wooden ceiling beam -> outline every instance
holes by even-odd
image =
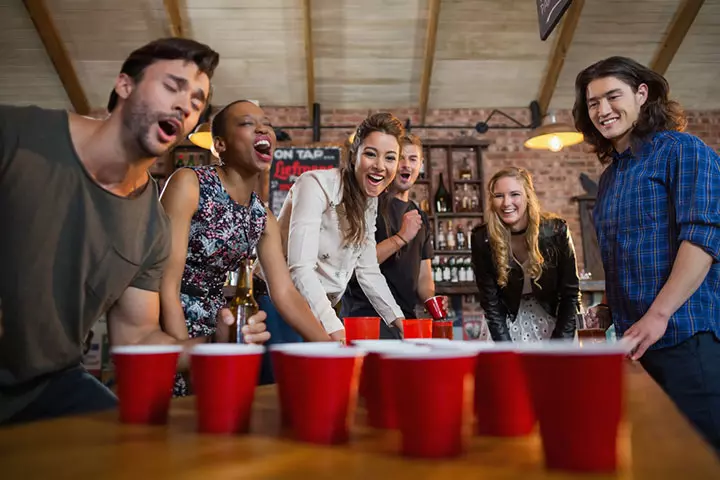
[[[695,19],[705,0],[684,0],[678,7],[666,33],[660,46],[650,64],[650,68],[661,75],[665,74],[673,59]]]
[[[54,67],[70,101],[76,113],[83,115],[89,114],[91,110],[89,102],[81,85],[66,49],[48,10],[44,0],[22,0],[37,32]]]
[[[307,105],[309,118],[313,118],[313,106],[315,102],[315,86],[314,63],[314,53],[312,33],[312,0],[303,0],[304,40],[304,44],[306,64]]]
[[[179,5],[177,0],[164,0],[164,6],[168,19],[171,35],[174,37],[184,37],[186,33],[184,27]]]
[[[426,116],[429,98],[430,87],[435,54],[439,15],[440,11],[440,0],[430,0],[429,5],[428,19],[423,64],[423,69],[420,88],[420,123],[424,125]]]
[[[538,101],[541,113],[544,116],[547,112],[568,52],[572,42],[584,5],[584,0],[574,0],[570,7],[565,14],[559,29],[550,57],[547,70],[542,81],[538,97]]]

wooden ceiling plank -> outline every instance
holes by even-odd
[[[574,0],[564,17],[560,26],[550,57],[547,70],[542,81],[538,97],[538,101],[542,115],[546,114],[551,101],[561,72],[569,49],[572,43],[573,39],[584,5],[584,0]]]
[[[68,97],[77,114],[88,115],[91,110],[89,102],[81,85],[68,53],[64,46],[57,29],[51,17],[44,0],[22,0],[37,32],[65,90]]]
[[[164,6],[168,19],[171,35],[174,37],[185,37],[185,32],[182,17],[180,13],[180,8],[177,0],[164,0]]]
[[[650,64],[650,68],[663,76],[666,72],[703,4],[705,0],[683,0],[678,7],[666,33],[660,46],[656,52]]]
[[[313,106],[315,102],[315,83],[314,60],[314,54],[312,30],[312,0],[303,0],[303,13],[304,35],[304,42],[306,65],[307,104],[309,118],[313,117]]]
[[[421,80],[420,103],[420,123],[424,125],[426,116],[429,98],[429,93],[435,54],[438,24],[440,9],[440,0],[430,0],[427,27],[425,48],[424,52],[423,69]]]

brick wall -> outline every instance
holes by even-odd
[[[428,111],[425,125],[469,125],[468,130],[413,129],[423,140],[456,139],[463,137],[484,138],[490,140],[491,144],[483,154],[483,173],[486,181],[499,169],[511,165],[526,168],[533,174],[536,188],[542,207],[563,217],[568,221],[578,252],[578,270],[584,267],[578,205],[571,198],[584,193],[579,181],[579,173],[585,173],[596,181],[603,169],[594,155],[589,153],[587,145],[583,144],[567,148],[558,153],[528,150],[522,146],[528,132],[524,130],[506,130],[492,129],[485,135],[478,134],[470,125],[486,119],[490,111],[481,109],[443,109]],[[688,132],[697,135],[716,150],[720,150],[720,111],[688,111]],[[276,126],[311,125],[311,120],[305,107],[266,107],[265,110]],[[331,110],[321,114],[322,126],[358,125],[370,111],[359,110]],[[354,129],[323,129],[321,143],[342,143]],[[312,143],[312,130],[289,130],[294,145],[307,145]],[[403,108],[391,111],[404,122],[409,117],[412,124],[420,124],[418,109]],[[504,112],[526,125],[530,122],[528,109],[505,109]],[[557,120],[572,123],[570,111],[557,111]],[[490,123],[494,125],[512,125],[509,120],[494,116]]]

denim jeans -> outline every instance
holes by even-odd
[[[720,340],[711,332],[701,332],[675,346],[656,350],[649,350],[641,357],[640,362],[652,378],[660,385],[681,411],[702,435],[716,450],[720,455]]]
[[[268,295],[261,295],[256,298],[260,309],[267,314],[266,323],[267,329],[270,333],[270,339],[265,346],[269,346],[277,344],[303,342],[302,337],[289,325],[283,319]],[[266,351],[263,357],[260,376],[259,384],[262,385],[275,383],[271,359],[270,352]]]

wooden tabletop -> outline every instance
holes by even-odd
[[[621,468],[617,474],[608,476],[572,475],[548,471],[543,466],[540,440],[537,433],[525,438],[504,440],[475,437],[469,443],[467,453],[457,459],[438,461],[409,460],[397,455],[398,435],[364,427],[364,412],[359,411],[351,443],[343,446],[325,447],[294,442],[280,431],[275,386],[260,387],[256,394],[251,435],[229,437],[196,434],[193,398],[186,398],[173,401],[169,426],[153,427],[120,425],[115,412],[68,418],[0,429],[0,477],[4,480],[27,479],[153,479],[281,479],[285,478],[338,479],[459,479],[464,478],[501,479],[520,478],[524,479],[613,478],[638,480],[685,479],[720,479],[720,463],[713,452],[692,429],[661,390],[638,365],[628,365],[628,388],[627,419],[620,436]]]

